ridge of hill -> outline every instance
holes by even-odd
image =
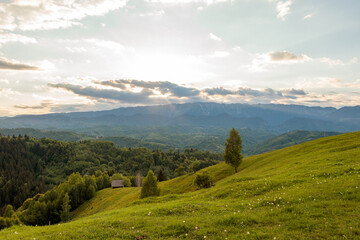
[[[217,179],[215,186],[209,189],[196,190],[193,181],[196,174],[190,174],[162,183],[163,196],[138,200],[138,189],[128,188],[114,190],[110,189],[99,191],[95,197],[74,213],[75,221],[58,225],[39,227],[17,226],[0,231],[0,238],[7,239],[118,239],[180,239],[345,239],[355,239],[360,237],[360,204],[359,182],[360,178],[360,132],[346,134],[318,139],[287,148],[245,158],[237,174],[231,174],[230,168],[222,163],[200,171],[206,171]],[[92,212],[93,207],[99,208]]]
[[[4,118],[0,118],[0,127],[5,128],[16,128],[23,127],[34,128],[71,129],[90,128],[103,125],[110,126],[145,127],[174,126],[179,125],[185,127],[219,127],[232,128],[230,127],[274,130],[282,132],[293,130],[324,131],[338,131],[345,132],[356,131],[360,129],[360,106],[346,107],[338,109],[329,107],[325,108],[319,107],[311,107],[299,105],[265,104],[224,104],[208,102],[199,102],[195,103],[174,104],[151,106],[125,107],[111,110],[87,112],[57,113],[38,115],[21,115],[13,117]]]

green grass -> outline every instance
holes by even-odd
[[[245,158],[238,173],[234,175],[228,166],[221,164],[202,170],[207,171],[215,177],[216,185],[209,189],[196,190],[193,181],[195,173],[161,183],[163,196],[139,200],[139,188],[106,189],[97,193],[95,197],[75,211],[73,221],[59,225],[38,227],[17,226],[0,231],[0,239],[135,239],[146,234],[146,239],[206,239],[236,239],[360,239],[360,132],[324,138],[279,150]]]

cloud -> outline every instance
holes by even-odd
[[[32,38],[22,35],[6,32],[4,32],[0,31],[0,46],[5,44],[9,42],[19,42],[24,44],[31,43],[37,43],[36,39]]]
[[[109,100],[129,104],[142,104],[146,105],[157,104],[163,104],[177,102],[184,102],[180,98],[171,96],[165,97],[157,95],[150,89],[146,88],[140,89],[141,90],[133,89],[120,90],[114,89],[105,89],[94,86],[88,86],[86,87],[64,83],[58,84],[49,84],[50,87],[59,88],[72,92],[77,95],[89,98],[96,100]]]
[[[297,84],[296,86],[301,88],[316,89],[322,89],[327,88],[327,89],[331,88],[344,89],[350,89],[359,88],[360,90],[360,79],[358,79],[353,82],[344,82],[344,81],[337,78],[327,77],[318,77],[316,78],[309,79],[302,81],[303,82]]]
[[[76,25],[81,25],[80,20],[88,16],[98,16],[103,15],[111,11],[124,7],[127,1],[125,0],[96,0],[92,1],[86,0],[20,0],[14,0],[7,3],[0,3],[0,12],[1,16],[0,21],[0,29],[9,30],[19,29],[24,31],[33,30],[40,30],[64,28],[70,27]]]
[[[209,38],[215,41],[221,42],[223,40],[221,38],[212,33],[209,33]]]
[[[16,96],[17,97],[23,95],[20,92],[12,90],[11,88],[3,88],[5,89],[0,89],[0,96],[8,97],[12,96]]]
[[[124,104],[149,105],[156,104],[179,103],[204,101],[231,102],[250,102],[254,103],[259,102],[272,102],[286,99],[293,100],[306,96],[307,94],[303,89],[291,89],[275,90],[270,88],[264,89],[239,88],[235,90],[227,89],[221,87],[217,88],[198,89],[190,87],[181,86],[170,82],[152,82],[133,80],[113,80],[111,81],[94,82],[94,86],[83,86],[65,83],[53,84],[49,84],[50,87],[63,89],[71,92],[77,95],[98,101],[113,101]]]
[[[236,90],[229,90],[221,87],[219,88],[209,88],[204,90],[204,92],[211,96],[212,95],[217,95],[226,96],[230,95],[237,96],[235,95],[242,96],[247,96],[265,98],[269,99],[274,98],[272,99],[283,98],[290,98],[294,99],[300,96],[302,96],[306,95],[305,91],[301,89],[294,89],[276,90],[269,88],[261,90],[259,90],[248,88],[239,88]]]
[[[6,79],[0,79],[0,83],[3,83],[9,85],[10,83],[10,81]]]
[[[268,2],[272,2],[276,3],[276,10],[278,14],[277,13],[277,18],[278,18],[284,21],[286,20],[286,16],[290,14],[291,12],[291,5],[293,4],[293,0],[267,0]]]
[[[286,51],[280,51],[276,52],[272,52],[264,54],[257,54],[257,56],[252,60],[252,64],[246,66],[250,71],[255,72],[262,72],[267,71],[269,67],[272,67],[277,65],[301,63],[313,60],[313,59],[305,55],[297,55],[293,53]]]
[[[207,5],[208,5],[225,2],[231,2],[235,0],[145,0],[145,2],[154,3],[158,3],[175,4],[181,4],[198,3],[203,3]]]
[[[57,104],[50,100],[46,100],[37,105],[13,105],[14,108],[18,109],[27,110],[31,110],[31,113],[35,113],[54,112],[69,112],[80,111],[85,109],[90,110],[88,104]]]
[[[282,52],[272,52],[268,54],[270,58],[271,61],[278,62],[299,62],[306,60],[308,57],[305,55],[297,55],[293,53],[285,51],[280,51]]]
[[[14,70],[19,71],[30,70],[34,71],[40,70],[38,67],[25,64],[19,63],[5,59],[6,58],[0,58],[0,70]]]
[[[117,88],[124,90],[128,88],[132,89],[135,88],[141,88],[153,91],[154,92],[158,91],[160,94],[164,95],[169,94],[174,97],[191,97],[198,96],[200,91],[194,88],[193,88],[181,86],[170,82],[164,81],[165,82],[160,81],[154,82],[147,81],[131,80],[111,80],[113,81],[108,81],[98,82],[96,83],[105,86],[109,86]]]
[[[308,14],[304,16],[303,19],[306,20],[311,18],[315,15],[313,14]]]
[[[15,108],[22,109],[43,109],[48,108],[53,104],[49,102],[44,102],[39,105],[35,105],[31,106],[27,105],[14,105]]]
[[[290,14],[291,13],[290,10],[291,10],[290,8],[293,2],[292,0],[288,0],[286,1],[278,1],[277,4],[276,9],[278,13],[277,18],[278,18],[284,21],[286,20],[286,16]]]
[[[211,58],[222,58],[227,57],[231,54],[229,52],[225,51],[216,51],[214,52],[208,56]]]
[[[145,13],[140,14],[139,16],[144,17],[149,17],[158,16],[162,16],[166,13],[165,12],[162,8],[161,10],[151,12]]]
[[[337,59],[333,59],[325,57],[319,59],[320,61],[320,62],[328,64],[331,66],[344,66],[348,65],[355,64],[358,62],[358,58],[356,57],[355,57],[351,59],[347,62],[345,62],[341,60]]]

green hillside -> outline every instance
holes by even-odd
[[[360,132],[340,135],[324,138],[279,150],[248,157],[244,160],[237,174],[233,174],[228,166],[219,164],[201,171],[207,171],[217,180],[215,186],[209,189],[196,190],[192,183],[196,174],[191,174],[162,183],[163,196],[139,200],[139,189],[129,188],[113,190],[107,189],[98,192],[95,197],[74,212],[74,220],[68,223],[51,226],[39,227],[17,226],[0,231],[0,239],[144,239],[317,239],[360,239]]]
[[[320,138],[337,135],[342,134],[338,132],[332,132],[310,131],[303,131],[297,130],[286,133],[280,135],[266,140],[250,147],[247,152],[247,154],[252,155],[260,154],[266,152],[283,148],[310,141]]]

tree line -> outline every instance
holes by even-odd
[[[222,155],[218,153],[214,153],[207,151],[202,151],[195,149],[187,149],[183,151],[169,149],[168,151],[158,150],[150,150],[146,148],[123,148],[115,146],[112,142],[104,141],[96,141],[64,142],[45,138],[41,139],[37,139],[19,135],[15,136],[0,137],[0,215],[3,213],[7,204],[11,204],[16,208],[20,207],[27,198],[35,196],[38,193],[42,193],[56,186],[62,182],[71,174],[78,171],[82,176],[87,175],[92,176],[97,171],[107,172],[110,176],[115,173],[120,173],[126,176],[135,176],[138,172],[145,176],[150,168],[157,176],[160,176],[159,180],[164,180],[212,165],[222,161]]]

